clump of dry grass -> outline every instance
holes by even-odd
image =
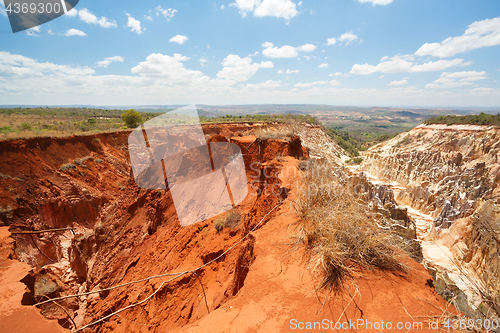
[[[288,139],[292,137],[296,136],[296,132],[293,126],[284,126],[274,127],[268,126],[270,127],[262,127],[254,130],[254,134],[256,138],[261,140],[278,139]]]
[[[307,246],[311,255],[310,262],[314,270],[323,276],[319,288],[339,288],[345,279],[353,274],[355,270],[376,268],[394,271],[406,271],[407,267],[401,262],[402,251],[397,248],[404,245],[404,241],[397,235],[379,227],[366,204],[354,195],[345,185],[327,162],[309,162],[307,168],[303,187],[298,200],[297,208],[302,218],[299,227],[299,237]]]
[[[221,232],[224,228],[229,227],[236,227],[238,224],[241,216],[238,210],[234,209],[232,209],[225,214],[221,216],[216,220],[214,225],[217,232]]]

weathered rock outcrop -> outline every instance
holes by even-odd
[[[500,149],[500,131],[489,128],[464,129],[459,126],[450,126],[446,128],[420,125],[409,132],[400,135],[386,143],[371,148],[366,155],[366,162],[363,169],[378,177],[391,181],[396,181],[408,188],[399,193],[398,200],[423,212],[433,215],[437,227],[449,227],[454,220],[472,215],[477,206],[477,201],[482,198],[497,197],[500,192],[500,162],[498,158],[498,153]]]

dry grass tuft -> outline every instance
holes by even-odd
[[[310,261],[314,271],[320,273],[323,277],[319,287],[328,289],[341,287],[345,279],[361,268],[368,269],[378,268],[386,270],[407,272],[407,268],[401,261],[402,251],[397,248],[404,246],[404,241],[397,235],[379,227],[366,204],[349,191],[341,181],[342,177],[336,176],[334,170],[325,162],[308,162],[305,178],[302,182],[307,185],[299,196],[297,208],[302,218],[299,230],[299,237],[307,246],[310,252]]]
[[[238,224],[241,216],[238,210],[234,209],[231,209],[230,211],[218,218],[215,222],[215,229],[219,232],[223,230],[224,228],[229,227],[236,227]]]
[[[296,136],[296,132],[293,126],[281,126],[277,127],[262,127],[254,130],[254,134],[256,138],[261,140],[284,139],[288,139],[292,137]]]

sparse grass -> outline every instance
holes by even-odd
[[[3,215],[7,217],[8,218],[12,218],[13,216],[13,210],[11,205],[9,205],[5,208],[2,208],[2,206],[0,206],[0,215]]]
[[[23,180],[17,177],[14,177],[7,174],[0,173],[0,178],[5,179],[10,179],[15,180],[20,182]]]
[[[88,156],[80,159],[76,159],[74,160],[74,164],[77,165],[84,167],[85,167],[84,162],[86,162],[88,160],[93,160],[93,157],[92,156]]]
[[[59,170],[64,171],[66,171],[76,169],[76,165],[71,163],[65,163],[67,164],[63,164],[59,169]]]
[[[299,225],[299,239],[306,244],[310,253],[310,262],[314,271],[320,273],[322,277],[319,287],[328,289],[341,287],[345,279],[357,271],[374,268],[404,272],[408,269],[401,261],[402,251],[397,247],[404,247],[404,241],[396,234],[380,228],[377,224],[372,213],[364,202],[350,192],[334,173],[330,165],[324,162],[309,162],[303,182],[308,189],[302,188],[297,204],[297,209],[301,217]]]
[[[362,157],[354,157],[356,158],[352,158],[346,161],[347,164],[356,164],[358,165],[362,163],[363,159]]]
[[[410,144],[413,140],[413,138],[411,136],[407,135],[407,136],[392,146],[396,148],[401,146],[403,145],[407,145]]]
[[[269,127],[259,128],[254,131],[256,138],[261,140],[286,139],[296,136],[295,129],[291,126],[283,126],[279,127]]]
[[[231,228],[236,227],[239,223],[240,218],[241,216],[238,210],[234,209],[232,209],[226,213],[218,218],[215,222],[214,226],[217,231],[218,232],[222,231],[224,228],[231,227]]]
[[[275,160],[280,163],[282,163],[286,161],[285,157],[281,154],[277,154],[279,155],[276,155]]]

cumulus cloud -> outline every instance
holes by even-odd
[[[259,68],[273,68],[274,64],[270,61],[258,63],[253,63],[251,58],[249,57],[242,58],[237,55],[229,54],[224,60],[223,65],[223,69],[218,72],[216,76],[220,79],[230,80],[235,81],[247,81],[251,77],[257,72]]]
[[[298,15],[299,13],[296,8],[297,5],[291,0],[236,0],[236,2],[229,5],[234,6],[238,8],[241,16],[244,17],[250,12],[253,12],[253,15],[257,17],[262,17],[269,16],[279,18],[284,18],[288,22],[292,18]]]
[[[328,66],[329,68],[328,63],[322,63],[317,67],[320,68],[328,68]]]
[[[184,44],[188,39],[188,37],[183,35],[177,35],[169,39],[170,42],[174,42],[179,44],[180,45]]]
[[[72,8],[72,9],[68,11],[65,15],[65,17],[74,17],[78,15],[78,10],[74,8]]]
[[[468,26],[468,27],[462,36],[454,37],[450,37],[439,43],[427,43],[421,46],[414,54],[418,56],[426,56],[428,55],[441,58],[450,57],[460,53],[467,52],[479,48],[500,45],[500,17],[496,17],[496,18],[477,21]]]
[[[168,20],[166,21],[170,21],[171,17],[172,19],[178,11],[177,10],[172,8],[165,9],[161,8],[163,7],[159,5],[155,8],[156,14],[157,16],[161,14],[162,15]]]
[[[335,76],[335,77],[339,76],[343,76],[344,74],[340,72],[337,72],[333,74],[329,74],[329,76]]]
[[[127,26],[131,28],[131,31],[137,33],[137,34],[141,34],[143,33],[143,29],[141,26],[141,22],[138,20],[132,17],[130,14],[126,13],[126,14],[128,17],[128,21]]]
[[[0,51],[0,76],[13,78],[18,77],[39,77],[44,75],[61,76],[74,75],[72,76],[90,75],[95,74],[94,70],[88,67],[84,67],[78,66],[74,67],[66,65],[58,65],[51,63],[41,63],[34,59],[20,55],[12,54],[8,52]]]
[[[295,86],[295,87],[300,88],[307,88],[312,87],[318,85],[324,85],[328,84],[328,81],[314,81],[316,82],[302,83],[297,83]],[[336,81],[335,79],[334,81]]]
[[[336,38],[328,38],[327,41],[327,45],[332,45],[336,44],[337,41]]]
[[[37,33],[39,33],[41,30],[39,26],[35,26],[37,27],[34,27],[30,29],[26,30],[26,34],[30,36],[38,36]]]
[[[104,28],[117,27],[117,23],[113,20],[109,20],[109,19],[103,16],[104,17],[99,18],[88,10],[89,9],[84,8],[82,9],[77,11],[78,14],[81,21],[86,22],[84,23],[99,25]]]
[[[420,64],[415,63],[414,55],[399,55],[384,60],[377,65],[362,64],[357,64],[353,65],[350,73],[360,75],[369,75],[377,72],[388,73],[414,72],[440,71],[451,67],[460,66],[460,67],[469,65],[473,62],[464,62],[464,59],[443,60],[435,61],[430,61]]]
[[[340,86],[340,82],[339,81],[334,79],[335,80],[331,80],[330,83],[329,81],[330,85],[335,86]]]
[[[403,79],[398,81],[393,81],[387,84],[389,86],[399,86],[406,85],[408,84],[407,79]]]
[[[316,46],[309,44],[305,44],[301,46],[297,47],[293,47],[288,45],[285,45],[281,47],[275,47],[273,43],[269,42],[266,42],[261,45],[265,48],[262,52],[266,57],[275,58],[290,58],[297,57],[300,52],[311,52],[315,50]]]
[[[387,5],[393,2],[393,0],[359,0],[359,2],[364,3],[372,3],[372,5]]]
[[[124,58],[120,56],[114,56],[112,57],[107,57],[103,60],[96,63],[96,67],[102,67],[107,68],[111,63],[116,62],[123,62],[124,60]]]
[[[285,71],[284,71],[280,69],[277,73],[280,74],[295,74],[300,72],[300,70],[292,70],[288,69]]]
[[[462,71],[460,72],[443,72],[439,78],[433,82],[426,85],[426,88],[438,89],[449,88],[453,88],[473,85],[473,82],[476,81],[487,79],[486,72],[484,71],[480,72],[474,71]]]
[[[345,42],[345,45],[347,45],[354,41],[358,39],[358,36],[357,36],[350,31],[351,32],[347,32],[341,35],[338,40],[341,42]]]
[[[175,53],[173,57],[171,56],[155,53],[153,53],[146,58],[146,61],[142,62],[138,65],[132,68],[131,72],[147,78],[155,78],[160,79],[167,84],[172,85],[180,84],[183,85],[200,83],[204,81],[206,82],[210,79],[202,74],[202,72],[188,69],[185,68],[183,62],[188,60],[191,58]]]
[[[81,36],[79,37],[87,36],[87,34],[80,30],[72,28],[72,29],[67,30],[65,34],[63,35],[68,36]]]
[[[206,58],[202,57],[199,61],[201,66],[204,67],[205,65],[208,61]]]

